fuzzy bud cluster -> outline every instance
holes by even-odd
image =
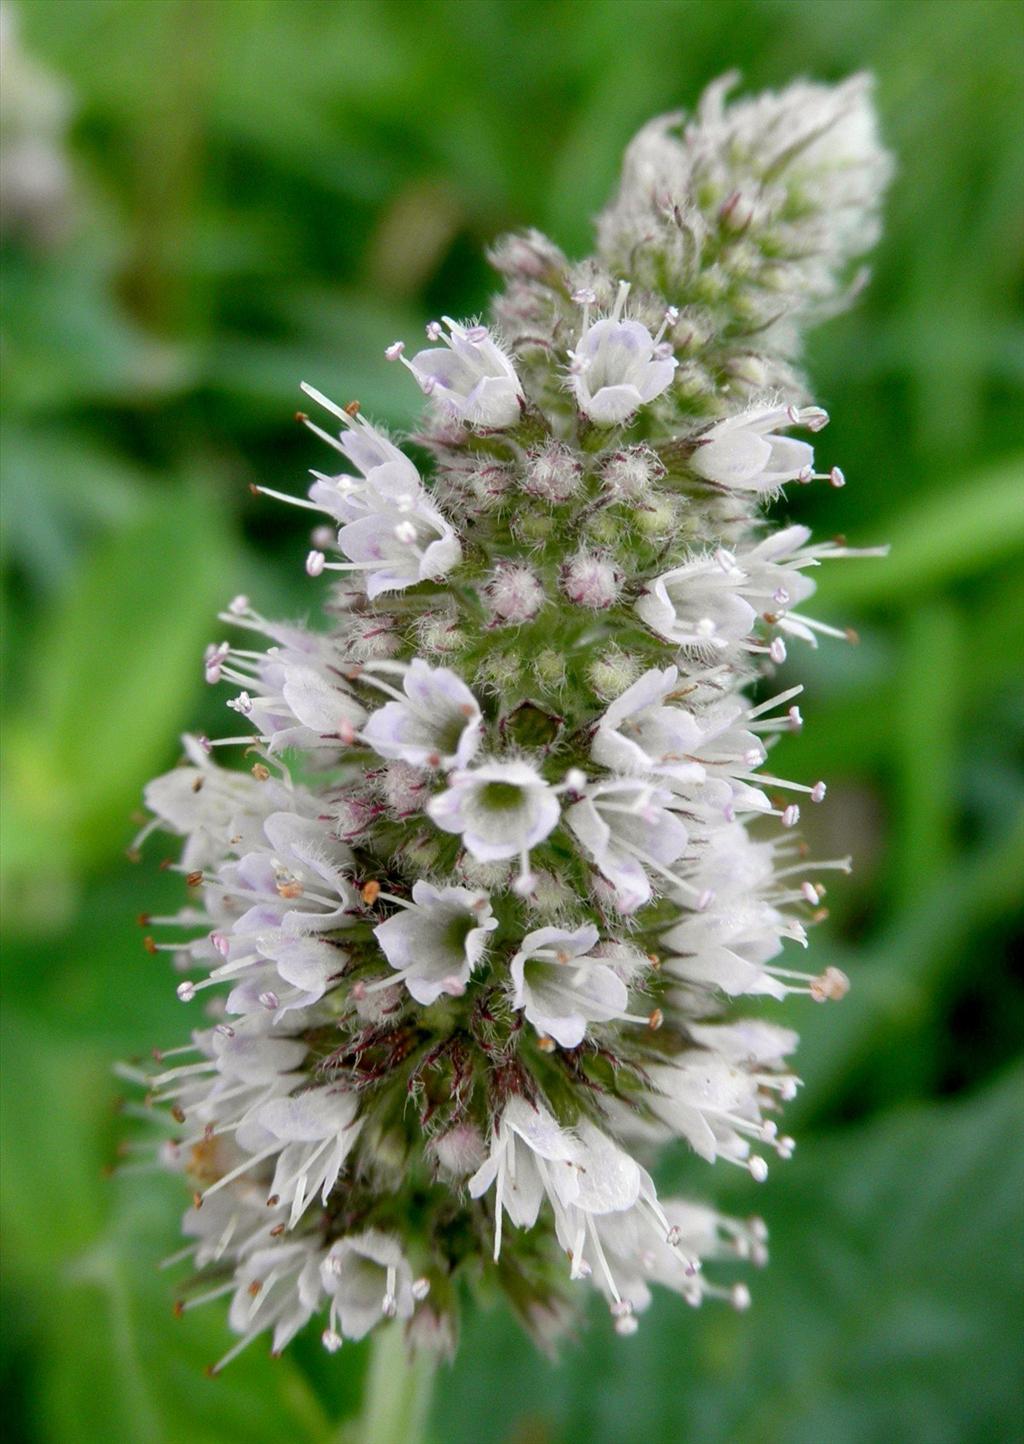
[[[321,627],[275,622],[238,597],[221,616],[228,638],[207,652],[206,679],[231,687],[232,736],[187,740],[185,761],[146,790],[154,828],[178,835],[189,900],[149,951],[171,953],[194,1024],[190,1043],[135,1074],[171,1130],[160,1156],[191,1183],[182,1308],[225,1292],[237,1351],[266,1331],[276,1352],[315,1315],[330,1352],[391,1317],[405,1320],[411,1342],[456,1338],[458,1280],[490,1276],[527,1326],[546,1339],[574,1285],[599,1291],[620,1334],[633,1333],[654,1285],[746,1307],[747,1285],[720,1279],[718,1261],[765,1261],[764,1225],[727,1218],[695,1198],[660,1197],[647,1167],[662,1143],[764,1179],[769,1157],[793,1152],[777,1116],[798,1085],[789,1063],[797,1034],[768,1016],[745,1017],[743,999],[841,998],[846,979],[793,966],[822,910],[822,871],[848,869],[847,858],[810,862],[799,839],[800,802],[821,803],[825,784],[776,777],[766,764],[773,740],[799,727],[798,687],[771,684],[789,642],[839,634],[806,610],[821,561],[858,554],[794,525],[771,529],[763,507],[786,486],[843,480],[836,468],[816,469],[814,437],[828,418],[810,406],[754,296],[793,320],[837,296],[839,271],[872,233],[887,162],[877,147],[863,81],[807,87],[727,107],[717,85],[691,122],[655,121],[630,146],[620,193],[599,221],[599,254],[573,265],[537,232],[509,238],[494,253],[508,286],[496,305],[503,332],[477,321],[431,323],[423,350],[388,346],[428,398],[417,440],[434,458],[427,474],[358,410],[305,387],[329,461],[297,504],[317,514],[306,568],[324,600]]]

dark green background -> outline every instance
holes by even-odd
[[[6,1437],[43,1444],[325,1441],[359,1395],[363,1349],[326,1359],[311,1338],[273,1364],[255,1347],[215,1383],[200,1372],[227,1339],[220,1306],[172,1320],[169,1279],[153,1263],[174,1246],[180,1187],[151,1173],[104,1178],[122,1133],[110,1063],[185,1033],[167,969],[141,949],[134,915],[175,902],[174,880],[123,858],[144,779],[173,762],[181,728],[223,729],[222,696],[203,692],[198,661],[219,604],[245,590],[272,615],[305,613],[318,589],[303,576],[304,520],[248,493],[254,480],[296,491],[319,455],[291,420],[300,378],[401,427],[418,394],[381,350],[440,310],[462,316],[484,306],[493,283],[480,252],[503,229],[533,222],[579,254],[633,129],[734,65],[752,88],[875,69],[884,131],[899,161],[873,286],[860,309],[816,333],[808,356],[819,400],[834,414],[821,455],[845,467],[847,490],[800,492],[783,510],[861,544],[892,540],[892,560],[836,566],[821,582],[821,614],[859,627],[863,644],[797,652],[791,674],[808,682],[805,734],[777,765],[830,783],[829,802],[813,814],[815,847],[857,854],[856,877],[830,890],[834,917],[815,955],[850,972],[852,995],[839,1007],[792,1006],[807,1086],[790,1114],[800,1149],[760,1190],[678,1160],[666,1173],[768,1217],[774,1255],[748,1316],[661,1299],[633,1340],[616,1339],[600,1315],[553,1370],[495,1310],[468,1316],[458,1362],[439,1387],[431,1438],[451,1444],[871,1444],[970,1444],[1020,1438],[1021,1071],[1024,988],[1008,957],[1022,867],[1022,540],[1022,10],[1010,0],[422,0],[411,4],[281,0],[40,0],[20,6],[26,47],[71,87],[74,193],[71,229],[47,249],[14,239],[5,246],[6,994],[5,1021]]]

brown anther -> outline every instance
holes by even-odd
[[[365,904],[372,906],[377,900],[381,891],[380,883],[375,880],[370,880],[364,884],[361,890],[361,897]]]
[[[250,1296],[254,1298],[259,1294],[263,1286],[262,1280],[253,1279],[248,1286],[247,1291]]]
[[[276,889],[277,893],[284,899],[294,899],[302,896],[304,890],[302,883],[297,880],[292,880],[287,882],[281,882],[277,884]]]
[[[661,968],[661,960],[659,956],[652,952],[646,953],[646,955],[652,969],[656,970]]]
[[[308,420],[308,414],[300,410],[294,413],[294,419],[298,422],[302,424],[306,423]]]
[[[131,863],[135,864],[139,863],[141,859],[141,855],[138,849],[131,847],[126,849],[125,850],[125,858]]]
[[[198,1210],[202,1207],[203,1201],[203,1194],[197,1191],[193,1193],[192,1200],[193,1207]]]
[[[556,1044],[554,1039],[547,1035],[541,1035],[537,1041],[538,1049],[545,1054],[549,1054],[554,1052],[556,1048]]]
[[[218,1370],[216,1365],[212,1364],[207,1364],[204,1368],[204,1373],[207,1378],[212,1379],[218,1377]]]
[[[817,924],[826,920],[829,916],[829,908],[818,908],[811,916],[811,922]]]
[[[164,858],[159,863],[157,868],[161,871],[168,871],[174,866],[174,859],[170,858]]]
[[[179,1124],[184,1124],[186,1120],[186,1114],[179,1104],[175,1104],[171,1109],[171,1115],[175,1122]]]
[[[152,936],[147,935],[143,939],[143,945],[146,951],[151,955],[155,955],[158,951],[157,945]]]
[[[255,763],[251,770],[253,775],[258,781],[263,782],[267,781],[270,776],[269,770],[263,763]]]
[[[772,626],[779,621],[780,617],[779,613],[769,612],[762,613],[762,615],[764,621]]]
[[[149,926],[151,921],[151,915],[145,912],[138,915],[137,921],[137,925],[141,927]]]
[[[664,1020],[664,1014],[660,1008],[654,1008],[650,1014],[648,1020],[648,1026],[653,1031],[657,1031],[662,1027]]]
[[[276,1207],[279,1203],[279,1195],[273,1194],[266,1199],[266,1206],[271,1208]]]
[[[194,870],[186,875],[186,885],[192,889],[201,885],[203,881],[203,874],[202,870]]]
[[[460,704],[459,711],[468,719],[472,719],[476,713],[476,708],[468,703],[466,704]]]
[[[859,645],[861,640],[858,632],[854,629],[849,627],[845,629],[845,636],[847,641],[852,645]]]
[[[357,416],[360,412],[361,406],[359,400],[352,400],[343,407],[345,414],[351,417]]]
[[[272,1227],[269,1232],[271,1237],[277,1238],[283,1234],[286,1228],[286,1224],[282,1222]]]
[[[181,1318],[184,1314],[185,1310],[185,1306],[183,1301],[179,1299],[174,1301],[172,1308],[172,1313],[175,1318]]]
[[[204,785],[205,780],[202,775],[198,775],[193,781],[191,785],[191,789],[193,793],[197,793],[201,791]]]
[[[259,486],[254,483],[249,483],[248,489],[252,495],[257,496],[262,495]]]

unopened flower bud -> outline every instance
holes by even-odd
[[[580,553],[563,568],[561,582],[564,593],[575,604],[593,610],[603,610],[611,606],[617,598],[622,582],[622,575],[614,564],[603,558],[592,554]]]
[[[533,619],[544,603],[545,597],[543,586],[533,571],[528,566],[513,564],[501,565],[494,573],[485,591],[490,611],[496,620],[511,625],[522,623]]]

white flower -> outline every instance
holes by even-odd
[[[796,1049],[799,1039],[796,1032],[763,1019],[753,1018],[740,1018],[728,1023],[694,1023],[688,1029],[694,1041],[703,1047],[719,1054],[729,1062],[752,1069],[782,1069],[788,1055]]]
[[[355,1340],[361,1339],[383,1318],[409,1318],[413,1312],[417,1292],[410,1269],[397,1239],[376,1229],[371,1229],[358,1234],[346,1235],[334,1243],[320,1266],[320,1281],[330,1300],[329,1333]]]
[[[366,717],[366,712],[339,675],[339,667],[320,664],[315,656],[296,659],[273,648],[249,675],[234,665],[221,665],[221,676],[243,680],[245,689],[227,705],[245,718],[254,726],[273,754],[292,748],[314,751],[324,746],[335,751],[343,743],[350,742],[354,732]],[[225,663],[234,661],[230,654]]]
[[[766,406],[739,413],[715,424],[699,438],[690,465],[699,476],[727,487],[758,492],[777,491],[785,482],[810,480],[813,476],[814,450],[808,443],[776,434],[778,428],[801,423],[816,431],[828,418],[818,408],[772,407]]]
[[[494,1259],[500,1258],[503,1211],[518,1228],[531,1228],[536,1222],[544,1196],[561,1200],[575,1198],[579,1188],[579,1167],[583,1159],[583,1148],[576,1137],[559,1126],[547,1110],[516,1094],[510,1097],[503,1110],[489,1156],[468,1182],[469,1196],[479,1198],[495,1184],[495,1230]]]
[[[621,913],[632,913],[652,898],[653,890],[646,869],[676,881],[668,869],[685,851],[688,839],[686,828],[668,808],[673,796],[665,789],[624,779],[590,785],[584,798],[567,809],[565,822],[612,888],[615,905]]]
[[[696,558],[656,578],[636,603],[636,611],[643,621],[657,633],[678,645],[713,654],[723,652],[746,637],[756,621],[757,612],[739,591],[746,577],[736,566],[734,557]]]
[[[372,714],[362,730],[363,739],[381,756],[402,761],[418,767],[466,767],[479,745],[482,722],[480,708],[472,692],[453,671],[446,668],[433,668],[417,657],[408,666],[402,679],[403,699],[388,702]]]
[[[289,1227],[295,1227],[307,1204],[319,1192],[325,1203],[360,1132],[356,1094],[321,1086],[289,1097],[275,1098],[260,1107],[239,1132],[239,1143],[260,1157],[277,1153],[277,1162],[269,1193],[275,1203],[291,1204]]]
[[[346,875],[353,864],[352,850],[329,832],[323,823],[280,811],[265,819],[264,830],[267,845],[222,868],[218,877],[245,902],[255,893],[252,905],[234,925],[238,933],[254,932],[281,927],[293,933],[324,932],[350,925],[348,914],[358,905],[358,896]]]
[[[379,486],[369,500],[365,514],[343,526],[338,533],[338,546],[356,569],[364,572],[367,595],[371,600],[388,591],[403,590],[420,582],[439,578],[451,571],[461,561],[461,545],[452,527],[422,490],[414,494]],[[328,569],[348,570],[345,564],[327,563]]]
[[[198,1269],[217,1262],[227,1253],[242,1258],[260,1246],[267,1247],[271,1235],[269,1229],[277,1226],[281,1214],[266,1207],[266,1190],[241,1177],[234,1185],[204,1200],[201,1207],[192,1206],[183,1215],[182,1232],[185,1237],[195,1239],[193,1258]]]
[[[390,965],[398,972],[412,997],[422,1005],[429,1005],[443,994],[462,995],[471,974],[483,956],[488,934],[498,927],[485,894],[458,887],[438,888],[420,879],[413,887],[413,902],[375,928],[374,934]]]
[[[596,1285],[611,1300],[618,1332],[629,1333],[636,1327],[632,1314],[644,1310],[651,1301],[651,1283],[670,1288],[682,1295],[690,1305],[699,1305],[706,1296],[725,1299],[739,1310],[749,1306],[749,1293],[741,1283],[729,1289],[710,1283],[701,1266],[706,1259],[749,1258],[758,1263],[765,1262],[764,1227],[757,1218],[746,1224],[727,1218],[708,1206],[681,1199],[658,1200],[644,1196],[634,1207],[594,1218],[590,1237],[584,1240],[581,1258]]]
[[[653,1112],[690,1143],[696,1153],[711,1163],[719,1157],[744,1166],[760,1182],[767,1175],[767,1165],[759,1154],[751,1154],[751,1140],[775,1147],[784,1155],[791,1151],[792,1140],[778,1138],[775,1123],[762,1119],[760,1086],[766,1081],[730,1063],[727,1059],[712,1052],[694,1051],[680,1055],[672,1064],[651,1066],[648,1076],[655,1091],[647,1099]]]
[[[272,1328],[272,1353],[279,1354],[319,1307],[322,1296],[320,1277],[320,1253],[311,1239],[277,1244],[249,1255],[242,1263],[235,1276],[236,1287],[229,1313],[229,1322],[232,1329],[243,1337],[213,1369],[218,1372],[261,1332]]]
[[[337,438],[309,422],[312,430],[343,455],[360,473],[361,481],[345,473],[333,476],[316,473],[317,479],[308,493],[311,501],[342,524],[353,521],[363,514],[374,497],[381,503],[384,499],[417,498],[422,492],[421,478],[413,462],[383,434],[357,412],[353,415],[304,382],[301,389],[343,423],[343,429]]]
[[[461,834],[466,847],[479,862],[487,862],[527,855],[531,849],[546,838],[558,823],[561,809],[555,792],[529,763],[521,761],[493,762],[450,775],[448,789],[432,799],[426,809],[435,824],[446,831]]]
[[[576,1048],[583,1040],[589,1022],[606,1022],[624,1014],[629,997],[624,982],[606,961],[589,955],[600,937],[597,928],[588,923],[573,931],[548,926],[527,934],[509,966],[514,988],[513,1002],[540,1033],[551,1037],[563,1048]]]
[[[661,331],[656,338],[639,321],[622,319],[622,311],[630,288],[628,283],[621,282],[611,315],[590,323],[589,318],[589,296],[585,302],[583,329],[575,348],[570,354],[571,385],[580,409],[597,425],[608,426],[623,422],[642,406],[656,398],[670,385],[678,363],[668,346],[661,342]]]
[[[419,582],[443,576],[461,561],[461,548],[455,532],[423,488],[419,473],[410,459],[367,422],[335,404],[305,382],[302,389],[343,423],[345,429],[339,440],[306,419],[312,430],[352,462],[363,474],[361,481],[346,474],[330,477],[318,473],[308,502],[260,487],[265,494],[314,510],[324,511],[342,523],[336,540],[348,563],[327,562],[321,550],[309,552],[306,571],[315,576],[326,570],[363,572],[367,595],[371,600],[387,591],[403,590]]]
[[[793,606],[809,598],[816,589],[815,581],[804,575],[805,569],[817,567],[823,559],[886,556],[888,547],[854,549],[832,542],[810,544],[810,530],[801,526],[789,526],[769,535],[755,545],[739,549],[732,561],[743,577],[740,588],[744,597],[756,605],[768,622],[816,647],[818,634],[847,639],[848,633],[793,610]]]
[[[503,429],[519,421],[524,396],[513,362],[484,325],[466,327],[444,316],[445,331],[437,322],[427,329],[431,339],[444,341],[444,346],[422,350],[409,361],[403,360],[413,373],[425,394],[439,401],[451,414],[469,425],[489,429]],[[398,348],[390,348],[389,353],[396,357],[402,354]]]
[[[663,700],[677,688],[678,668],[672,666],[665,669],[650,669],[610,705],[600,720],[591,747],[591,755],[595,761],[611,770],[628,774],[661,774],[682,782],[703,780],[704,768],[694,756],[702,739],[701,727],[695,715],[687,709],[665,705]]]
[[[262,1009],[270,1011],[276,1023],[289,1012],[309,1008],[320,1000],[342,973],[347,961],[347,954],[334,944],[316,936],[297,936],[284,929],[259,933],[255,939],[245,936],[228,940],[226,961],[211,976],[221,979],[238,980],[226,1000],[225,1009],[228,1014],[254,1013]]]
[[[199,740],[187,735],[182,739],[189,764],[177,767],[148,783],[144,795],[147,808],[154,814],[154,821],[141,833],[136,845],[157,825],[186,838],[181,860],[182,869],[189,873],[221,861],[228,851],[243,852],[264,842],[263,825],[268,815],[286,809],[307,816],[315,814],[316,800],[301,787],[289,788],[272,777],[260,781],[250,772],[232,772],[217,766]]]

